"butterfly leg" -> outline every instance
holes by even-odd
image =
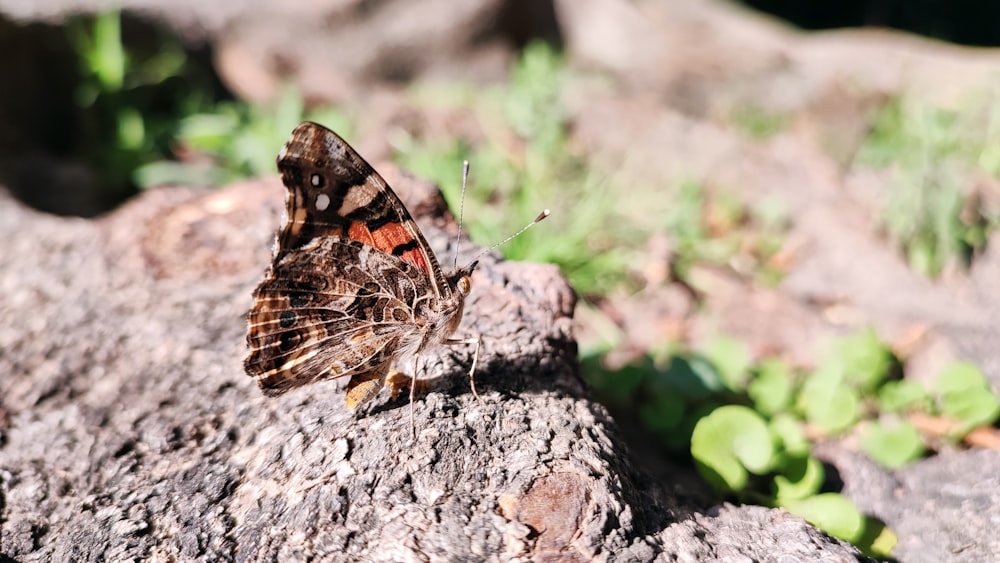
[[[414,441],[416,438],[414,416],[414,411],[415,391],[417,383],[416,377],[419,357],[419,352],[413,356],[413,366],[409,396],[410,404],[410,415],[411,437]]]
[[[353,411],[354,410],[375,398],[383,386],[389,369],[388,363],[367,372],[353,374],[347,386],[346,399],[347,407]]]
[[[469,373],[470,384],[472,393],[477,400],[481,401],[481,398],[478,393],[475,386],[474,377],[477,365],[481,342],[479,338],[475,337],[462,339],[450,339],[445,341],[444,344],[449,345],[474,344],[475,346],[472,362]]]

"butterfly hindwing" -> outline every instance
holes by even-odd
[[[391,256],[356,242],[328,236],[282,256],[255,292],[255,304],[249,315],[250,328],[248,341],[251,351],[245,363],[248,372],[255,373],[262,387],[273,394],[320,379],[355,375],[379,368],[387,362],[402,340],[416,329],[413,306],[421,284],[427,282],[418,269]]]

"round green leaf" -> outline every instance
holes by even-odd
[[[779,414],[772,419],[769,425],[772,435],[778,438],[780,443],[779,445],[786,453],[794,455],[807,454],[810,450],[811,444],[806,436],[802,425],[802,421],[789,414]]]
[[[992,424],[1000,415],[1000,403],[987,385],[985,377],[977,367],[968,363],[954,363],[944,369],[935,381],[933,391],[937,396],[937,407],[942,414],[962,421],[963,425],[962,433],[978,426]]]
[[[865,519],[865,529],[861,537],[853,543],[868,556],[884,560],[889,558],[898,541],[897,537],[891,529],[878,519],[866,516]]]
[[[855,391],[844,383],[840,373],[834,368],[820,368],[803,385],[797,405],[808,421],[826,434],[839,434],[852,426],[857,420],[859,416],[860,401]]]
[[[744,406],[728,405],[716,409],[698,421],[692,434],[691,443],[691,453],[702,476],[715,487],[724,490],[741,490],[747,486],[748,472],[762,474],[770,469],[774,452],[773,442],[765,421],[754,411]]]
[[[898,468],[921,457],[926,449],[921,436],[917,429],[908,422],[900,420],[890,422],[876,421],[866,428],[861,438],[861,447],[873,460],[888,468]]]
[[[787,363],[779,359],[768,359],[761,363],[755,378],[750,382],[747,391],[757,410],[765,414],[775,414],[787,410],[791,402],[793,391],[793,374]]]
[[[928,400],[927,394],[919,383],[911,380],[902,380],[885,382],[878,390],[878,403],[880,411],[890,413],[898,413],[907,410],[922,410]]]
[[[846,381],[861,390],[873,390],[885,379],[894,360],[892,353],[886,345],[882,343],[873,329],[869,327],[860,332],[838,339],[833,347],[834,353],[842,364]]]
[[[851,542],[861,537],[865,528],[865,518],[848,498],[836,493],[826,493],[799,500],[787,500],[779,503],[790,512],[803,518],[815,526],[838,538]]]
[[[744,389],[749,376],[749,369],[752,363],[752,359],[747,345],[743,342],[731,337],[718,337],[707,344],[701,352],[715,367],[729,389],[738,391]]]
[[[822,463],[814,457],[807,455],[787,457],[779,474],[775,476],[774,481],[775,496],[780,504],[784,500],[808,498],[819,491],[825,477],[825,473]]]
[[[935,380],[931,391],[940,394],[959,392],[969,389],[978,389],[986,387],[986,382],[985,377],[979,369],[973,364],[966,362],[953,362],[944,368]]]

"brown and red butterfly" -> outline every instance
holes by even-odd
[[[441,344],[475,344],[470,379],[478,357],[478,338],[452,339],[452,335],[459,326],[476,262],[446,275],[412,217],[384,179],[338,135],[323,126],[308,121],[297,126],[276,160],[286,189],[286,216],[278,233],[273,261],[254,293],[254,304],[248,315],[247,341],[250,351],[243,365],[266,395],[273,396],[302,385],[328,378],[348,377],[346,405],[353,410],[373,399],[383,386],[392,364]]]

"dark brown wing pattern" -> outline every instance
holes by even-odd
[[[351,409],[370,400],[378,393],[393,362],[435,344],[477,343],[476,339],[449,340],[461,320],[464,299],[470,289],[472,265],[446,278],[415,223],[390,187],[344,140],[323,126],[306,122],[297,127],[279,155],[277,163],[287,190],[286,218],[279,232],[273,262],[254,294],[255,302],[249,314],[247,341],[250,352],[243,365],[267,395],[278,395],[290,389],[322,379],[350,376],[346,402]]]
[[[379,386],[399,346],[421,328],[414,320],[416,296],[428,292],[426,276],[414,266],[365,245],[335,236],[316,240],[282,257],[254,293],[255,305],[249,315],[248,344],[251,351],[245,362],[246,371],[255,376],[266,394],[273,395],[321,379],[371,373],[380,378]]]
[[[286,203],[287,220],[278,235],[278,255],[299,248],[318,236],[342,236],[374,247],[424,270],[433,283],[432,291],[440,298],[451,296],[451,290],[437,261],[415,223],[403,204],[381,176],[337,134],[318,124],[306,122],[298,126],[279,155],[277,165],[288,192]]]

